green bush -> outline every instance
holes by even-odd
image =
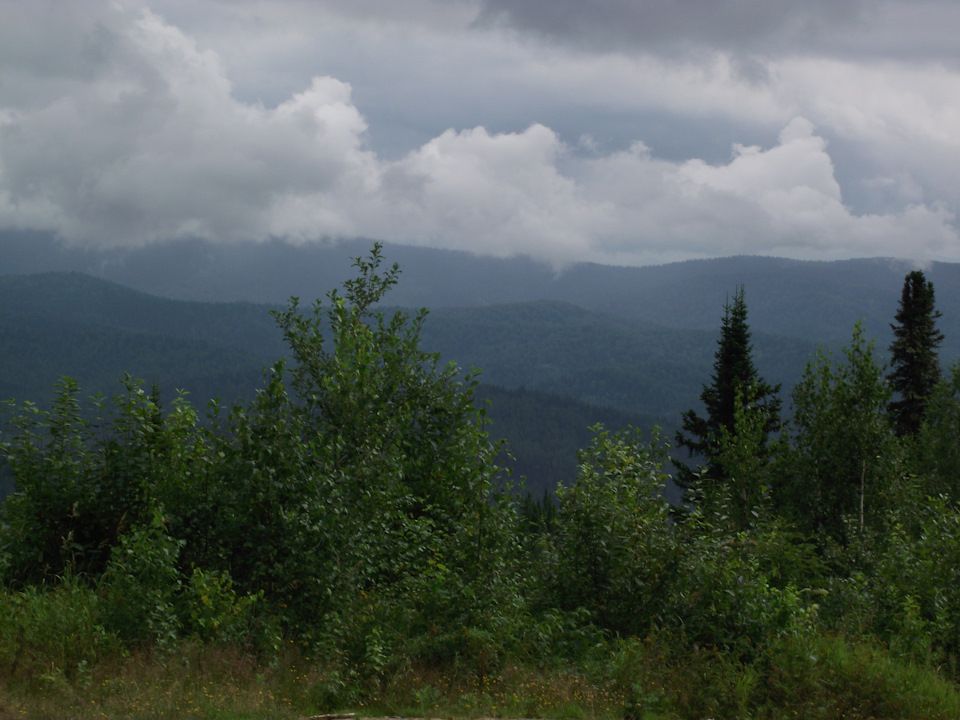
[[[124,391],[110,402],[95,398],[90,419],[81,410],[76,382],[64,380],[49,414],[27,404],[15,410],[0,448],[18,489],[6,503],[0,528],[0,563],[7,581],[24,585],[54,578],[66,568],[101,584],[104,623],[126,642],[168,642],[180,632],[207,638],[237,637],[254,613],[306,643],[322,643],[350,663],[369,656],[370,637],[391,653],[409,638],[420,638],[420,655],[438,662],[452,654],[486,659],[498,654],[503,637],[514,637],[522,615],[516,506],[504,490],[507,477],[495,461],[501,449],[488,439],[485,416],[473,407],[474,378],[419,347],[425,313],[384,315],[373,307],[397,281],[398,267],[382,270],[379,244],[368,257],[355,260],[359,275],[303,313],[296,299],[274,316],[291,349],[290,363],[281,359],[266,375],[264,387],[250,403],[235,402],[225,414],[213,403],[207,426],[199,426],[196,413],[182,396],[164,413],[155,392],[147,395],[136,380],[124,378]]]
[[[228,571],[205,571],[199,568],[194,568],[188,582],[183,585],[181,595],[178,599],[180,623],[186,633],[204,642],[227,643],[243,646],[258,646],[264,638],[258,636],[258,626],[257,607],[262,599],[262,594],[238,596]]]
[[[960,512],[942,496],[928,499],[923,515],[918,536],[914,537],[901,525],[894,526],[886,538],[883,550],[879,557],[875,581],[876,616],[874,632],[889,642],[893,649],[903,656],[919,662],[935,662],[960,653]]]
[[[568,612],[584,610],[601,629],[620,634],[640,634],[662,618],[663,599],[676,575],[679,555],[675,534],[668,523],[669,506],[663,496],[665,451],[656,435],[651,443],[645,444],[636,430],[612,435],[598,427],[592,444],[580,453],[578,479],[571,488],[558,487],[559,514],[550,534],[543,536],[539,569],[541,575],[538,604],[546,609]]]
[[[694,646],[720,649],[742,659],[752,660],[770,643],[786,637],[800,638],[813,634],[819,627],[817,597],[808,586],[797,584],[816,576],[817,561],[801,551],[789,552],[791,534],[779,522],[761,523],[751,530],[731,533],[723,519],[705,517],[696,513],[683,524],[679,566],[673,591],[666,601],[664,626]]]
[[[0,676],[12,685],[22,684],[29,689],[41,686],[43,677],[64,678],[73,682],[86,682],[90,671],[102,654],[109,654],[113,644],[111,638],[98,621],[98,600],[96,592],[72,578],[64,578],[51,587],[33,586],[20,591],[0,591]]]
[[[178,637],[180,626],[175,603],[182,584],[176,562],[183,542],[167,535],[162,507],[155,506],[149,524],[135,527],[122,537],[118,546],[114,549],[100,584],[102,599],[100,607],[100,617],[105,627],[124,642],[168,646]]]
[[[197,416],[183,397],[178,397],[165,417],[161,412],[156,395],[145,393],[140,382],[126,376],[122,380],[123,390],[108,402],[98,395],[92,398],[88,409],[81,408],[78,383],[66,377],[60,381],[51,411],[41,411],[34,404],[8,405],[12,413],[6,424],[9,439],[0,444],[0,463],[6,463],[17,489],[3,504],[0,549],[5,581],[19,586],[53,580],[65,572],[95,580],[103,573],[119,539],[133,526],[149,523],[153,500],[168,497],[180,508],[178,489],[199,479],[196,467],[203,465],[203,436],[196,430]]]
[[[397,282],[398,267],[381,271],[380,247],[376,245],[368,258],[357,260],[358,277],[345,283],[343,296],[334,290],[308,314],[301,313],[296,298],[276,318],[294,355],[288,381],[294,395],[286,404],[277,388],[269,417],[283,423],[283,433],[274,433],[280,448],[271,457],[284,464],[278,480],[290,478],[302,484],[292,489],[292,498],[306,498],[293,507],[282,500],[270,510],[293,522],[293,532],[274,534],[273,547],[289,538],[310,537],[312,547],[283,555],[311,566],[285,569],[281,582],[302,577],[306,580],[286,602],[302,626],[328,618],[318,630],[350,659],[365,656],[368,638],[377,637],[389,647],[397,647],[402,637],[439,638],[436,643],[420,643],[420,652],[437,660],[451,653],[470,654],[476,631],[498,636],[518,602],[516,507],[499,486],[503,475],[495,460],[500,450],[488,440],[485,417],[472,406],[475,379],[420,348],[420,332],[426,313],[395,312],[389,319],[371,307]],[[261,456],[272,449],[260,441]],[[247,528],[259,528],[258,522],[246,522]]]

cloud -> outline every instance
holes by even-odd
[[[615,208],[607,235],[594,247],[597,258],[607,255],[639,259],[679,259],[685,257],[755,253],[807,258],[835,258],[869,255],[922,258],[956,256],[958,241],[952,215],[943,209],[915,205],[895,214],[855,215],[844,205],[826,144],[809,121],[798,116],[781,131],[778,144],[770,148],[735,146],[729,163],[714,165],[695,159],[679,163],[657,162],[641,144],[625,153],[584,163],[582,183],[594,196],[612,202]]]
[[[953,30],[960,19],[960,8],[951,0],[786,0],[739,0],[735,2],[675,2],[671,0],[482,0],[476,23],[482,27],[511,27],[520,32],[598,52],[676,53],[709,50],[749,57],[754,54],[779,57],[816,53],[839,57],[895,56],[916,59],[947,56],[959,58]]]
[[[140,244],[186,235],[222,241],[286,237],[298,242],[327,237],[362,236],[500,255],[525,253],[559,265],[578,260],[639,263],[748,252],[811,258],[887,255],[922,260],[960,258],[954,212],[960,197],[941,158],[956,155],[956,100],[938,99],[940,91],[958,88],[957,76],[946,68],[926,74],[899,66],[870,71],[848,61],[795,58],[762,62],[759,82],[744,79],[729,56],[713,53],[706,62],[669,63],[652,57],[575,58],[553,50],[509,48],[526,62],[515,71],[519,84],[507,85],[503,68],[495,67],[496,88],[507,96],[528,84],[558,94],[577,87],[576,102],[621,109],[668,108],[671,118],[742,121],[749,115],[780,131],[768,142],[734,141],[726,158],[660,157],[642,140],[612,152],[598,142],[568,143],[548,122],[530,121],[500,132],[479,123],[447,129],[390,158],[373,150],[368,122],[349,82],[319,73],[271,106],[238,96],[223,57],[159,15],[137,5],[90,5],[91,12],[51,24],[50,56],[29,49],[60,5],[36,4],[21,43],[10,29],[0,30],[4,92],[0,105],[0,225],[53,230],[75,243]],[[845,199],[832,147],[837,141],[847,153],[875,155],[877,146],[888,152],[861,181],[865,190],[888,198],[875,212],[856,212]],[[898,103],[912,88],[919,114],[903,111]]]
[[[478,19],[480,25],[504,22],[523,30],[594,48],[619,49],[675,46],[724,48],[765,49],[776,43],[792,45],[801,42],[807,43],[840,27],[853,25],[860,19],[863,3],[859,0],[809,0],[799,3],[788,0],[744,0],[734,3],[713,2],[681,3],[664,0],[484,0]]]
[[[589,217],[593,209],[579,198],[579,190],[574,180],[561,174],[557,166],[559,158],[566,151],[553,131],[541,125],[533,125],[524,132],[492,135],[482,128],[460,132],[448,131],[390,167],[393,176],[415,181],[416,189],[393,200],[387,214],[392,216],[394,203],[405,208],[402,240],[436,244],[459,243],[485,253],[507,255],[525,249],[539,253],[546,249],[557,257],[572,258],[588,250]],[[389,232],[389,227],[380,227],[380,234]]]
[[[375,161],[363,147],[364,120],[351,100],[349,86],[332,78],[315,78],[310,87],[273,109],[236,101],[216,55],[198,50],[193,40],[146,10],[134,17],[111,18],[112,26],[91,31],[112,38],[101,45],[97,71],[91,77],[75,79],[65,72],[56,77],[59,94],[6,111],[0,129],[0,206],[8,224],[53,227],[68,239],[114,244],[147,242],[158,238],[191,235],[220,239],[262,237],[274,230],[269,221],[276,200],[288,194],[321,193],[356,184]],[[46,212],[49,216],[44,224],[37,221]]]

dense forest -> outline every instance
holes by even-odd
[[[285,346],[248,399],[196,407],[188,396],[164,397],[160,387],[123,375],[120,394],[88,398],[74,379],[61,379],[51,404],[7,402],[0,457],[17,490],[4,502],[0,532],[0,715],[146,717],[285,717],[340,710],[433,716],[688,718],[951,718],[960,716],[957,653],[960,648],[960,451],[960,366],[941,369],[934,285],[918,270],[906,275],[893,324],[889,367],[858,323],[841,350],[823,347],[807,361],[790,393],[757,367],[744,287],[732,287],[713,344],[713,362],[688,390],[691,403],[671,434],[615,427],[630,418],[616,414],[566,443],[578,443],[574,480],[550,497],[528,496],[508,469],[510,449],[494,439],[476,377],[423,348],[429,314],[380,308],[401,277],[376,244],[341,287],[307,308],[294,299],[271,314]],[[683,502],[668,503],[663,491],[673,474],[682,485]],[[670,458],[671,439],[692,457]],[[518,390],[491,390],[492,404]],[[522,423],[551,421],[517,411]],[[580,342],[595,342],[585,321]]]

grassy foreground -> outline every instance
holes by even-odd
[[[801,718],[808,720],[843,718],[855,720],[907,718],[947,720],[960,717],[960,692],[939,670],[903,663],[879,646],[832,635],[794,646],[788,643],[747,664],[715,651],[700,649],[677,651],[674,637],[652,636],[599,645],[581,662],[546,667],[504,659],[482,676],[476,667],[454,662],[444,669],[400,665],[377,677],[365,677],[330,666],[290,642],[271,658],[258,657],[235,648],[187,642],[162,652],[101,651],[95,661],[59,666],[69,648],[11,647],[16,638],[4,638],[0,684],[0,718],[218,718],[298,718],[336,711],[355,712],[360,716],[644,719],[689,718]]]

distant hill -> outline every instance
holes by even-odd
[[[481,368],[484,381],[510,388],[526,388],[575,398],[591,404],[645,415],[664,426],[675,424],[681,411],[697,404],[702,384],[709,379],[718,335],[719,316],[715,321],[717,328],[711,331],[670,328],[588,310],[567,303],[544,301],[473,308],[440,308],[430,313],[424,327],[424,346],[440,350],[445,357]],[[804,364],[815,348],[812,341],[754,334],[755,359],[759,370],[770,382],[792,386],[800,376]]]
[[[611,432],[625,429],[629,426],[642,428],[645,438],[651,438],[651,427],[658,424],[655,418],[591,405],[569,398],[527,389],[510,389],[483,384],[477,387],[476,397],[480,407],[485,407],[491,420],[488,430],[491,438],[507,438],[514,460],[510,463],[514,478],[526,478],[525,491],[538,500],[547,492],[553,492],[559,484],[569,485],[575,480],[577,471],[577,451],[589,444],[594,435],[590,428],[598,423]],[[664,427],[664,437],[671,437],[673,430]]]
[[[891,340],[889,325],[896,309],[903,280],[912,265],[900,260],[872,259],[829,262],[808,262],[762,257],[737,257],[690,261],[650,267],[618,267],[584,263],[571,266],[560,272],[526,257],[502,259],[476,256],[468,253],[387,244],[383,253],[388,261],[400,263],[404,276],[388,301],[408,307],[470,307],[552,300],[669,327],[716,331],[726,296],[744,284],[753,331],[837,345],[849,341],[854,323],[863,319],[866,331],[884,350]],[[0,235],[0,273],[21,274],[53,270],[76,270],[163,297],[218,302],[284,303],[292,294],[308,301],[321,296],[351,275],[351,257],[366,254],[373,242],[368,240],[293,245],[283,242],[217,244],[196,240],[178,240],[135,249],[96,250],[66,247],[46,233],[2,231]],[[946,337],[941,355],[947,362],[960,358],[960,264],[934,263],[924,270],[936,287],[938,308],[944,313],[939,325]]]
[[[243,302],[217,303],[176,301],[155,296],[78,272],[61,272],[26,275],[0,276],[0,316],[11,318],[49,317],[69,324],[109,328],[117,331],[174,337],[184,340],[203,341],[267,357],[277,357],[284,349],[281,336],[267,306]]]
[[[862,320],[868,335],[875,337],[884,349],[893,338],[889,328],[897,308],[905,275],[913,268],[910,264],[897,260],[869,259],[828,262],[804,262],[771,258],[735,257],[702,261],[691,261],[662,267],[664,278],[656,284],[639,284],[630,291],[599,305],[598,309],[639,318],[655,317],[661,323],[677,327],[709,329],[716,326],[705,310],[712,308],[714,317],[720,317],[724,300],[739,285],[745,285],[751,327],[754,331],[805,338],[829,344],[847,343],[856,322]],[[960,264],[933,263],[924,273],[935,285],[938,308],[944,313],[939,325],[947,337],[942,353],[949,358],[960,357]]]
[[[115,379],[104,375],[126,370],[160,380],[165,387],[195,385],[191,390],[204,398],[217,383],[216,378],[248,368],[244,397],[249,397],[260,370],[287,352],[267,306],[247,303],[211,303],[174,301],[73,272],[0,277],[0,317],[8,342],[4,361],[9,369],[0,380],[0,391],[28,388],[31,395],[61,374],[81,373],[79,379],[98,386]],[[423,345],[465,368],[480,367],[484,382],[514,389],[523,387],[570,397],[587,403],[655,417],[666,425],[683,409],[694,404],[711,367],[717,332],[673,328],[586,309],[556,300],[467,308],[434,308],[424,326]],[[794,383],[814,346],[810,342],[755,333],[757,366],[772,382]],[[235,384],[224,384],[226,391],[241,390]],[[97,348],[114,348],[102,357]]]

